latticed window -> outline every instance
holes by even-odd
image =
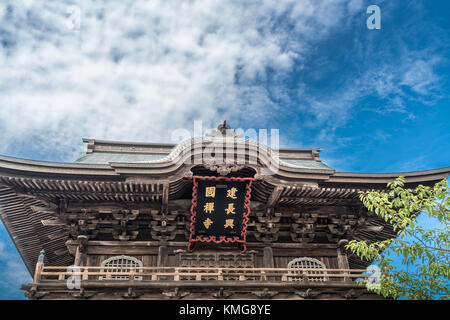
[[[289,273],[292,274],[298,273],[301,274],[303,269],[319,269],[316,271],[314,270],[304,271],[302,272],[310,276],[308,278],[309,281],[325,281],[325,276],[311,277],[310,275],[323,275],[326,267],[324,263],[319,260],[313,258],[305,257],[297,258],[292,260],[288,264]],[[292,277],[288,277],[288,281],[303,281],[302,276],[294,276]]]
[[[143,263],[138,259],[133,257],[121,255],[122,256],[117,256],[111,257],[103,261],[101,267],[106,267],[100,271],[103,272],[126,273],[128,273],[133,271],[142,273],[142,269],[132,269],[135,268],[143,267]],[[118,275],[111,275],[111,280],[129,280],[129,276],[125,275],[124,276]],[[142,277],[136,276],[133,280],[142,280]],[[100,276],[99,279],[104,280],[107,278],[104,276]]]

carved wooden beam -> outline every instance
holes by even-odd
[[[168,209],[169,193],[169,183],[165,183],[163,184],[162,201],[162,210],[164,216],[166,214]]]
[[[58,217],[55,218],[45,219],[40,220],[44,227],[45,226],[65,226],[68,224],[64,221],[63,221]]]
[[[266,204],[267,207],[269,208],[273,208],[277,203],[285,187],[278,185],[273,190]]]
[[[132,221],[136,220],[140,212],[139,210],[122,210],[118,213],[112,213],[113,218],[119,221],[126,221],[124,222]]]
[[[69,232],[65,229],[61,230],[59,230],[56,232],[51,233],[47,236],[50,240],[54,240],[62,238],[67,239],[69,235]]]
[[[77,244],[75,256],[74,265],[78,266],[82,266],[86,264],[87,255],[87,251],[88,237],[83,235],[81,235],[77,237],[78,246]]]
[[[56,206],[55,208],[39,206],[30,206],[31,209],[34,213],[39,214],[57,214],[57,210]]]

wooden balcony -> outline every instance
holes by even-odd
[[[101,293],[107,292],[110,296],[120,294],[122,298],[140,294],[145,297],[154,298],[163,297],[167,295],[172,298],[187,292],[192,296],[218,293],[219,297],[227,292],[234,297],[248,297],[248,295],[269,298],[273,295],[308,296],[315,292],[319,295],[340,293],[341,297],[359,292],[367,293],[364,285],[357,282],[358,279],[364,280],[374,275],[363,269],[298,269],[276,268],[210,268],[174,267],[134,267],[69,266],[46,266],[42,263],[38,262],[32,284],[25,285],[21,288],[34,298],[42,294],[49,296],[55,294],[59,297],[69,296],[78,298],[89,292],[97,296]]]
[[[111,267],[89,266],[69,267],[47,266],[38,262],[33,285],[78,280],[84,283],[109,284],[106,286],[136,286],[140,287],[163,282],[182,287],[184,282],[192,285],[199,284],[203,286],[208,282],[211,286],[215,283],[226,284],[236,283],[247,286],[253,283],[261,285],[261,281],[266,286],[272,284],[278,284],[298,286],[305,282],[309,285],[328,286],[348,284],[356,284],[357,279],[363,280],[373,276],[364,269],[298,269],[276,268],[203,268],[181,267]]]
[[[75,276],[79,277],[83,281],[93,280],[108,281],[125,281],[129,282],[146,281],[257,281],[288,282],[296,282],[300,281],[315,282],[352,282],[356,279],[365,279],[371,276],[365,269],[298,269],[276,268],[202,268],[180,267],[138,267],[134,268],[126,267],[107,267],[89,266],[71,267],[43,266],[41,270],[37,270],[36,275],[37,282],[52,280],[57,280],[62,281]]]

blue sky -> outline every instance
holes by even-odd
[[[141,1],[73,1],[3,0],[0,6],[0,154],[38,160],[72,162],[85,147],[81,142],[82,137],[131,141],[170,141],[170,132],[179,128],[193,129],[193,120],[201,120],[208,129],[226,119],[233,128],[275,128],[280,130],[281,147],[322,147],[321,158],[337,170],[359,172],[394,172],[422,170],[449,166],[450,152],[450,60],[450,2],[442,0],[422,1],[309,0],[247,1]],[[0,299],[23,297],[18,284],[30,281],[6,231],[0,226]],[[374,4],[381,8],[381,30],[370,30],[366,28],[367,7]]]

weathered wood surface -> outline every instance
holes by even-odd
[[[157,266],[160,267],[166,267],[169,265],[168,254],[169,251],[167,246],[160,246],[158,249],[158,259]]]
[[[264,252],[263,261],[264,268],[274,268],[274,264],[273,251],[271,247],[264,247],[263,252]]]

